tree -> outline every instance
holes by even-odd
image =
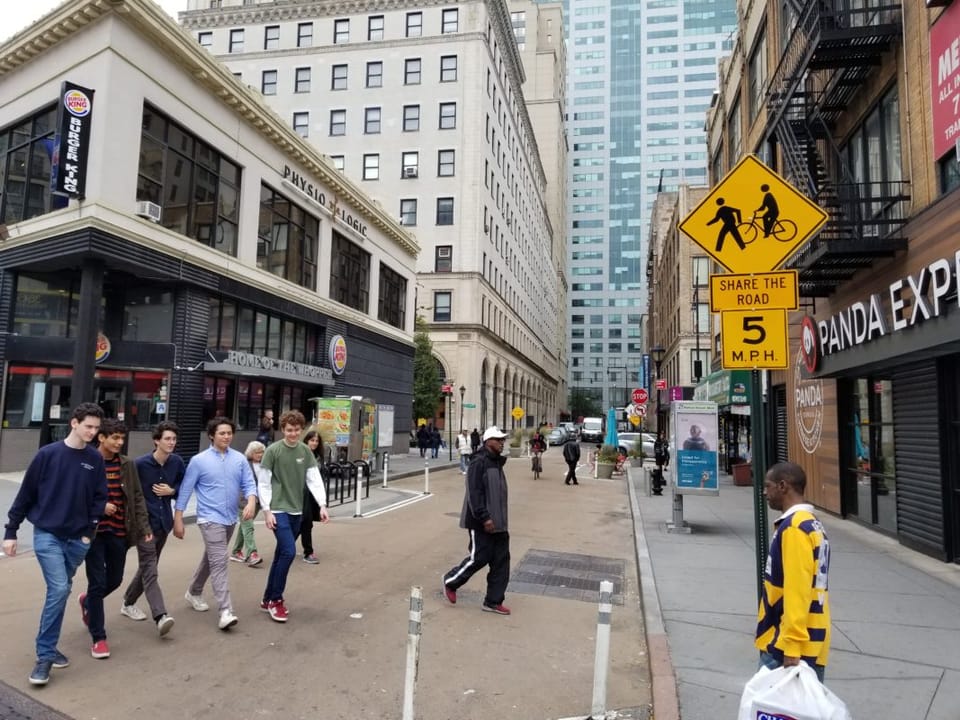
[[[570,413],[573,418],[586,417],[598,417],[603,415],[603,413],[599,399],[590,394],[589,390],[579,387],[574,387],[570,389],[569,400]]]
[[[414,360],[413,407],[413,420],[415,424],[419,418],[433,418],[441,396],[441,380],[436,359],[433,355],[433,346],[426,329],[426,325],[420,316],[417,316],[415,326],[414,343],[415,347]]]

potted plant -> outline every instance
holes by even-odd
[[[641,467],[645,456],[642,447],[642,434],[629,446],[627,455],[630,459],[630,463],[631,467]]]
[[[598,452],[597,461],[597,470],[596,474],[597,478],[610,479],[614,471],[619,456],[619,452],[617,447],[610,445],[602,445]]]
[[[523,433],[522,428],[515,428],[511,433],[509,444],[509,456],[513,458],[520,457],[522,449]]]

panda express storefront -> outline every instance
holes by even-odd
[[[920,215],[907,227],[911,241],[907,253],[874,265],[826,299],[817,297],[813,313],[791,317],[792,358],[790,371],[773,373],[771,398],[776,406],[782,400],[789,430],[786,454],[804,467],[808,475],[808,498],[817,505],[896,537],[905,546],[947,561],[960,562],[960,307],[957,294],[960,258],[955,237],[960,211],[942,200]]]

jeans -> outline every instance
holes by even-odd
[[[460,470],[463,474],[467,471],[467,467],[469,463],[470,456],[466,454],[460,454]]]
[[[780,660],[768,652],[761,651],[759,661],[758,668],[763,667],[773,670],[783,666],[782,660]],[[825,670],[825,665],[814,664],[813,667],[821,684],[824,684]]]
[[[282,600],[289,570],[296,555],[295,541],[301,526],[301,514],[275,513],[276,526],[273,532],[276,538],[277,546],[269,571],[267,585],[264,592],[263,600],[268,601]]]
[[[104,607],[103,600],[121,585],[123,577],[127,548],[126,539],[109,532],[99,532],[95,537],[86,556],[85,564],[88,586],[85,604],[88,614],[88,628],[94,643],[106,639]]]
[[[225,525],[213,522],[198,522],[197,526],[204,542],[204,553],[189,585],[188,590],[191,595],[198,596],[202,595],[203,586],[209,578],[218,607],[221,612],[232,608],[228,582],[228,543],[235,525]]]
[[[89,550],[90,544],[79,539],[59,538],[48,532],[35,527],[33,543],[35,556],[39,564],[46,586],[46,595],[40,618],[40,624],[36,642],[37,660],[53,660],[56,655],[65,609],[71,590],[73,577]]]
[[[242,520],[242,510],[241,510],[238,521],[239,528],[237,534],[231,553],[233,555],[242,550],[245,558],[249,558],[252,552],[258,552],[255,539],[255,530],[253,520]]]
[[[141,539],[137,546],[138,560],[138,570],[124,592],[123,605],[134,605],[142,594],[146,595],[153,619],[157,620],[166,614],[164,599],[158,581],[158,563],[160,555],[168,537],[166,533],[154,533],[154,540],[147,542]]]

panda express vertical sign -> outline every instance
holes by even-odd
[[[84,193],[89,151],[90,135],[92,120],[93,90],[65,81],[61,85],[58,108],[57,133],[51,171],[51,190],[57,194],[83,197]]]

